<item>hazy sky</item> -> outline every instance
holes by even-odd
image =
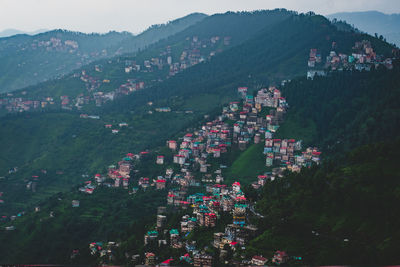
[[[229,11],[284,8],[301,12],[313,11],[324,15],[342,11],[356,11],[377,10],[386,13],[400,13],[400,0],[0,0],[0,31],[9,28],[13,28],[25,31],[31,31],[43,28],[50,29],[60,28],[64,29],[87,32],[106,32],[110,30],[125,31],[137,33],[142,31],[152,24],[164,23],[194,12],[202,12],[208,14],[220,13]]]

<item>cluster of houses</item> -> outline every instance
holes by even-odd
[[[0,109],[4,108],[9,112],[17,112],[30,111],[54,107],[59,107],[65,110],[71,110],[75,108],[80,110],[86,105],[93,103],[99,107],[105,103],[130,94],[138,90],[144,89],[146,84],[143,80],[129,78],[125,82],[115,89],[107,92],[99,91],[101,85],[110,83],[110,80],[97,78],[90,75],[86,70],[82,70],[81,73],[75,73],[73,77],[78,78],[83,82],[89,95],[81,93],[75,97],[67,96],[61,96],[59,101],[55,101],[52,97],[42,97],[33,99],[24,96],[28,93],[21,92],[22,96],[14,97],[12,93],[7,94],[0,98]],[[186,38],[185,47],[178,58],[173,58],[170,45],[161,51],[159,57],[144,60],[142,64],[133,60],[125,60],[124,69],[124,73],[143,72],[141,73],[151,72],[168,68],[167,77],[172,76],[183,70],[209,59],[218,53],[222,51],[224,47],[230,45],[231,38],[216,36],[200,40],[197,36]],[[69,47],[76,50],[79,46],[75,41],[68,40],[64,42],[57,38],[53,38],[49,41],[36,43],[34,41],[35,46],[44,46],[48,49],[59,49]],[[103,65],[95,65],[94,70],[101,73],[103,70]],[[160,76],[158,81],[163,81]],[[160,112],[169,112],[161,110]]]
[[[30,111],[55,105],[55,100],[51,97],[45,97],[41,99],[37,100],[31,100],[27,99],[24,97],[15,97],[13,93],[7,93],[1,98],[0,99],[0,109],[4,109],[8,112],[19,112]],[[27,94],[27,91],[20,92],[23,96]]]
[[[370,71],[373,65],[376,69],[380,65],[384,66],[389,69],[393,69],[392,58],[385,58],[381,55],[377,55],[372,46],[370,41],[366,40],[363,40],[354,44],[351,55],[343,53],[337,52],[337,46],[336,42],[332,42],[332,48],[323,63],[321,53],[315,48],[310,49],[308,64],[309,69],[307,73],[307,78],[313,79],[315,75],[320,76],[324,76],[327,74],[327,70],[339,70],[352,69],[360,71]]]
[[[214,260],[213,256],[206,253],[200,248],[196,247],[196,242],[185,239],[194,229],[198,227],[215,228],[219,219],[223,213],[232,214],[232,223],[225,225],[225,232],[218,232],[214,233],[213,246],[220,251],[220,260],[224,260],[228,252],[228,247],[234,251],[237,249],[242,249],[248,242],[248,241],[256,236],[257,228],[248,221],[250,203],[246,198],[243,193],[239,182],[235,182],[230,186],[219,184],[207,184],[206,189],[207,193],[197,193],[186,196],[184,201],[176,197],[177,192],[171,189],[168,194],[167,204],[171,206],[180,207],[184,209],[191,207],[191,212],[181,217],[180,228],[166,229],[167,219],[166,211],[168,207],[159,207],[155,229],[149,230],[144,237],[144,243],[146,248],[168,246],[177,249],[183,248],[187,252],[180,259],[196,266],[212,266]]]
[[[118,243],[110,241],[110,242],[104,244],[103,242],[93,242],[89,244],[89,248],[91,255],[97,256],[104,259],[107,259],[107,261],[113,261],[115,258],[115,252],[119,245]],[[71,258],[75,257],[79,254],[79,250],[73,250],[71,256]]]
[[[245,150],[249,145],[259,144],[264,146],[265,165],[271,168],[271,172],[260,174],[252,185],[255,189],[261,187],[269,180],[281,175],[284,170],[299,171],[301,167],[306,167],[319,162],[320,153],[317,148],[308,148],[303,152],[301,142],[290,139],[277,139],[273,137],[283,119],[288,107],[285,99],[276,87],[262,88],[253,95],[249,93],[247,87],[238,87],[238,93],[243,100],[230,103],[222,109],[222,113],[213,120],[206,122],[198,128],[186,133],[178,140],[167,140],[166,145],[173,153],[167,160],[165,155],[155,155],[155,165],[165,165],[165,170],[156,177],[133,177],[135,162],[149,156],[150,152],[144,151],[137,154],[128,153],[115,165],[108,166],[106,174],[95,174],[93,178],[85,182],[78,190],[83,193],[92,195],[99,186],[123,188],[133,195],[138,189],[146,190],[151,187],[166,194],[166,207],[159,207],[157,215],[156,227],[148,231],[144,237],[144,244],[150,248],[154,245],[159,247],[168,246],[177,249],[185,249],[186,253],[179,258],[195,266],[211,266],[215,259],[202,248],[186,238],[196,228],[203,227],[211,229],[216,228],[222,215],[231,214],[232,218],[231,223],[224,225],[224,231],[215,231],[212,244],[219,253],[220,260],[225,260],[229,251],[243,250],[257,232],[257,227],[251,224],[252,216],[262,216],[254,211],[252,202],[248,201],[241,188],[241,184],[237,181],[230,186],[224,184],[224,154],[229,153],[233,146],[240,150]],[[166,229],[168,219],[167,210],[179,209],[186,213],[175,228]],[[89,245],[93,255],[112,258],[113,250],[94,243]],[[248,264],[259,265],[264,264],[268,260],[259,254],[247,260]],[[283,262],[288,258],[284,252],[277,252],[272,261]],[[151,250],[146,254],[145,262],[149,263],[157,260],[156,256]],[[107,123],[104,127],[114,130],[127,127],[128,123],[121,122],[118,129]],[[100,119],[95,115],[81,114],[82,118]],[[78,199],[72,201],[72,207],[77,208],[81,205]],[[205,193],[202,189],[193,194],[201,185],[205,185]],[[172,262],[171,258],[162,263]]]
[[[74,53],[79,47],[79,45],[77,41],[72,40],[68,40],[62,41],[61,39],[52,37],[47,41],[35,40],[30,44],[30,49],[34,50],[42,48],[46,49],[48,51],[67,51],[71,53]]]
[[[169,66],[169,76],[172,76],[181,71],[192,66],[210,59],[218,53],[222,51],[223,47],[230,45],[231,38],[227,36],[227,37],[214,36],[210,38],[200,39],[198,36],[186,37],[186,47],[181,53],[178,60],[174,61],[171,55],[171,48],[167,47],[165,51],[159,55],[166,57],[166,62]]]
[[[113,90],[105,92],[98,90],[102,84],[110,83],[110,80],[106,79],[101,80],[101,79],[88,75],[85,70],[81,71],[80,78],[85,84],[86,89],[90,95],[86,95],[81,94],[77,96],[74,102],[75,103],[75,107],[79,110],[83,108],[83,105],[88,104],[94,102],[96,106],[100,107],[106,102],[115,100],[117,98],[132,94],[134,92],[145,88],[145,81],[138,81],[135,79],[127,79],[125,83],[122,84],[117,88]],[[95,65],[95,71],[102,72],[102,67],[99,65]]]
[[[241,189],[240,183],[236,182],[229,186],[223,184],[221,165],[219,169],[211,168],[213,159],[220,158],[223,153],[227,153],[232,144],[236,144],[238,148],[244,150],[252,143],[260,143],[265,140],[266,167],[280,166],[270,173],[259,175],[253,186],[258,188],[264,185],[268,179],[273,180],[275,176],[282,175],[283,170],[300,171],[300,168],[309,166],[314,162],[318,163],[320,154],[317,148],[308,148],[302,153],[301,141],[296,141],[292,139],[273,139],[273,135],[279,127],[288,106],[280,91],[274,87],[258,90],[256,97],[249,96],[246,87],[239,87],[238,92],[243,98],[243,102],[232,102],[228,107],[224,107],[221,115],[216,120],[207,122],[198,129],[183,136],[180,142],[173,140],[167,141],[167,147],[175,152],[172,162],[180,167],[180,171],[174,173],[174,169],[167,168],[164,176],[159,176],[154,182],[156,189],[168,189],[167,200],[167,206],[189,211],[181,219],[179,228],[165,229],[167,222],[166,207],[159,207],[155,228],[148,231],[144,237],[144,243],[149,249],[153,246],[170,246],[177,249],[185,248],[186,252],[180,259],[196,266],[211,266],[215,259],[200,248],[196,248],[196,243],[185,238],[197,227],[215,228],[222,213],[232,214],[232,223],[225,225],[225,232],[214,232],[213,248],[219,250],[220,260],[224,260],[228,252],[227,249],[236,250],[245,248],[247,242],[256,236],[257,228],[249,223],[249,218],[254,212],[251,208],[252,203],[247,200]],[[202,176],[201,182],[205,182],[206,193],[200,193],[188,194],[188,187],[200,185],[196,172]],[[278,250],[270,261],[274,263],[283,263],[290,257],[284,252]],[[246,263],[256,265],[263,265],[269,260],[262,256],[256,255]],[[138,185],[144,188],[150,186],[149,178],[141,178]],[[164,156],[158,155],[156,164],[164,164]],[[158,259],[153,252],[150,252],[152,262]],[[261,115],[266,108],[270,109],[267,115]]]

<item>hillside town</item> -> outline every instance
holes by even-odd
[[[323,61],[321,53],[318,49],[314,48],[310,49],[309,57],[307,65],[308,65],[307,78],[313,79],[315,75],[320,76],[326,76],[328,71],[341,71],[346,70],[371,71],[371,67],[377,68],[382,65],[388,69],[393,69],[392,58],[385,58],[381,55],[377,55],[372,46],[371,42],[367,40],[363,40],[359,42],[356,42],[352,48],[352,53],[349,55],[338,51],[337,43],[332,41],[331,50],[324,60],[326,61]]]
[[[194,266],[211,266],[217,260],[230,264],[234,263],[228,255],[242,255],[246,248],[246,244],[257,235],[257,228],[253,223],[255,218],[263,216],[255,211],[255,204],[246,197],[242,184],[233,177],[223,177],[227,166],[225,155],[235,149],[242,152],[252,146],[263,146],[264,167],[268,170],[260,173],[251,181],[251,186],[257,191],[268,182],[283,176],[285,171],[297,172],[320,162],[321,151],[313,147],[303,149],[301,140],[273,138],[283,120],[289,106],[278,88],[271,86],[251,93],[248,87],[239,87],[237,91],[240,101],[229,103],[215,119],[208,121],[198,128],[186,133],[178,140],[167,140],[166,145],[170,152],[168,156],[149,151],[143,151],[136,154],[128,153],[115,165],[107,166],[107,173],[94,175],[93,179],[87,179],[77,190],[83,194],[93,195],[98,187],[115,188],[122,188],[134,195],[140,190],[146,191],[152,188],[165,194],[165,206],[158,207],[155,225],[144,236],[144,246],[149,251],[143,255],[131,255],[132,261],[136,262],[141,258],[146,265],[161,264],[165,266],[183,261]],[[301,260],[299,256],[289,255],[277,248],[272,259],[260,255],[254,255],[250,258],[243,258],[240,264],[251,265],[281,264],[290,259]],[[90,252],[104,263],[113,261],[113,250],[118,249],[118,244],[112,241],[97,241],[89,244]],[[195,240],[187,238],[197,229],[213,229],[222,224],[223,231],[213,231],[212,249],[220,256],[214,259],[208,247],[199,247]],[[156,177],[143,177],[135,168],[138,162],[155,155],[155,164],[166,168]],[[169,246],[180,251],[184,251],[180,258],[160,259],[151,249],[155,247]],[[176,228],[166,228],[170,212],[185,212]],[[38,176],[34,176],[27,185],[27,189],[34,192]],[[70,205],[74,208],[80,208],[80,199],[74,199]],[[99,116],[81,114],[81,118],[99,119]],[[71,254],[71,259],[80,252],[74,250]],[[121,122],[119,128],[127,127],[127,123]],[[106,124],[105,128],[112,128],[112,124]],[[224,218],[230,218],[229,224]],[[23,214],[13,217],[14,220]]]
[[[149,251],[142,256],[146,265],[160,264],[164,266],[178,264],[183,261],[194,266],[211,266],[215,260],[233,264],[227,257],[228,251],[232,251],[237,255],[241,255],[249,241],[257,235],[257,228],[252,222],[255,218],[263,216],[254,210],[255,203],[250,202],[242,190],[242,184],[237,181],[231,182],[234,177],[224,177],[224,160],[224,155],[235,149],[242,151],[253,145],[264,145],[265,166],[269,171],[263,172],[253,179],[252,187],[257,190],[268,182],[282,176],[285,171],[298,172],[304,167],[309,167],[313,164],[319,164],[321,152],[316,148],[310,147],[303,150],[301,141],[290,139],[275,139],[274,135],[283,119],[289,106],[279,89],[273,86],[258,90],[254,95],[249,92],[247,87],[238,87],[238,93],[242,100],[237,102],[232,102],[223,108],[222,113],[213,120],[207,122],[192,132],[188,132],[178,140],[167,140],[166,145],[172,153],[167,160],[165,155],[156,155],[155,164],[165,166],[165,171],[156,177],[140,177],[140,173],[135,172],[135,162],[149,156],[153,152],[143,151],[137,154],[129,153],[116,165],[109,166],[106,174],[96,174],[93,180],[88,181],[78,190],[91,195],[97,186],[122,187],[134,194],[139,190],[155,189],[166,193],[165,206],[158,207],[155,225],[144,236],[144,245]],[[194,240],[188,238],[195,229],[213,229],[222,222],[221,218],[231,217],[230,222],[223,225],[224,231],[214,232],[211,246],[218,251],[219,259],[213,258],[206,247],[199,247]],[[262,255],[255,255],[251,258],[242,259],[241,264],[252,265],[281,264],[290,259],[300,260],[302,257],[290,255],[278,248],[274,253],[273,258],[266,258]],[[185,253],[179,258],[160,259],[151,248],[169,246]],[[112,248],[99,246],[99,241],[89,244],[92,253],[107,262],[112,259]],[[180,221],[174,228],[168,229],[168,215],[171,211],[176,212],[185,212]],[[134,262],[142,255],[131,255]]]
[[[127,59],[123,60],[118,59],[117,62],[107,61],[109,65],[116,63],[120,66],[119,73],[117,80],[118,86],[110,86],[116,83],[103,75],[104,69],[107,65],[96,64],[90,69],[83,69],[79,72],[73,73],[72,78],[78,80],[83,83],[84,91],[75,96],[71,95],[63,95],[58,97],[52,96],[40,96],[30,97],[28,91],[24,91],[0,95],[0,110],[3,109],[7,112],[22,112],[40,110],[56,109],[71,110],[81,110],[87,105],[94,105],[98,107],[109,101],[113,101],[118,98],[132,94],[133,92],[147,88],[184,70],[195,65],[209,60],[217,54],[221,52],[229,46],[231,42],[231,37],[214,36],[210,38],[201,39],[196,36],[187,37],[182,51],[175,51],[169,46],[162,49],[157,57],[147,58],[140,62],[137,60]],[[49,45],[50,49],[60,49],[66,45],[74,47],[78,45],[71,41],[65,41],[65,44],[58,39],[53,39],[48,42],[40,42],[41,45]],[[159,77],[154,80],[154,76]]]

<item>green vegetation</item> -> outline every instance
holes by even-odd
[[[154,213],[157,206],[165,204],[166,191],[140,191],[135,195],[128,195],[126,191],[112,188],[98,188],[92,196],[77,193],[76,185],[83,182],[82,174],[104,173],[107,166],[117,161],[129,152],[151,151],[150,156],[135,166],[141,174],[154,178],[162,169],[153,163],[156,154],[170,155],[171,151],[161,148],[167,139],[180,137],[182,132],[197,126],[207,115],[214,116],[223,104],[237,98],[236,87],[245,85],[256,88],[305,73],[309,49],[318,48],[324,53],[329,52],[333,39],[346,53],[355,42],[366,38],[370,40],[378,53],[389,54],[392,47],[380,40],[353,32],[342,32],[321,16],[298,15],[284,10],[231,13],[209,17],[180,33],[156,44],[136,57],[159,52],[158,48],[176,44],[180,48],[187,36],[232,36],[232,47],[218,55],[209,62],[197,65],[149,88],[119,99],[100,108],[91,109],[92,114],[101,115],[99,120],[81,119],[78,112],[43,112],[8,115],[0,119],[1,139],[8,143],[0,153],[0,186],[4,192],[0,215],[10,215],[25,209],[28,214],[15,221],[16,231],[0,232],[1,262],[33,263],[39,260],[43,263],[97,264],[89,255],[88,242],[109,240],[122,241],[122,249],[134,253],[143,253],[143,233],[154,225]],[[285,122],[277,133],[280,137],[303,139],[305,144],[321,147],[326,158],[333,157],[335,161],[275,180],[265,186],[256,208],[266,216],[258,223],[261,233],[247,248],[248,255],[262,254],[266,256],[278,248],[303,257],[306,264],[318,264],[393,263],[399,260],[394,249],[399,247],[398,217],[399,173],[396,167],[399,151],[399,141],[393,141],[399,127],[399,69],[397,65],[393,71],[377,70],[367,73],[335,73],[330,77],[313,80],[295,79],[282,90],[290,106]],[[227,157],[230,167],[223,176],[247,183],[266,170],[262,143],[252,145],[243,153],[234,148]],[[65,89],[77,94],[81,85],[68,76],[29,89],[60,93]],[[114,77],[116,84],[127,78],[116,74],[120,64],[103,71],[104,77]],[[200,230],[188,236],[206,244],[211,240],[211,230],[202,235]],[[111,123],[116,130],[121,121],[129,124],[114,136],[104,125]],[[35,179],[31,176],[38,176],[36,192],[27,189],[26,184]],[[346,151],[377,141],[387,142],[360,148],[346,157]],[[69,258],[70,252],[78,248],[82,254],[74,262]],[[172,112],[166,113],[155,112],[155,107],[171,107]],[[73,199],[81,199],[81,207],[73,209],[70,205]],[[125,255],[117,254],[115,264],[126,263]],[[246,187],[245,192],[251,194],[250,199],[257,199],[257,192]],[[18,172],[8,175],[8,169],[19,166]],[[41,206],[41,211],[32,213],[35,205]],[[178,253],[165,249],[161,254]],[[176,228],[177,216],[170,225]],[[218,167],[217,159],[211,170]],[[50,218],[51,210],[55,216]]]
[[[305,170],[298,174],[292,174],[269,183],[264,187],[262,199],[257,202],[257,207],[266,216],[258,223],[264,232],[253,240],[247,250],[248,256],[258,252],[269,257],[276,248],[286,250],[289,254],[303,257],[303,264],[319,265],[332,264],[355,264],[378,265],[392,264],[399,261],[399,256],[395,249],[399,247],[400,232],[398,228],[400,215],[398,207],[400,201],[398,192],[400,187],[398,180],[400,173],[397,167],[400,148],[400,140],[383,143],[378,143],[361,147],[353,151],[347,156],[344,165],[337,162],[328,162],[321,166]]]
[[[258,144],[252,144],[249,148],[239,155],[230,168],[224,173],[227,183],[237,181],[248,184],[256,180],[257,176],[261,175],[270,169],[265,166],[265,158],[263,155],[264,145],[262,142]]]
[[[400,85],[398,80],[399,68],[398,62],[393,71],[379,70],[368,73],[338,73],[326,78],[318,78],[313,81],[301,79],[293,81],[283,88],[283,92],[291,106],[287,119],[279,130],[281,136],[286,138],[294,136],[305,139],[307,145],[314,144],[322,147],[325,160],[324,164],[303,170],[300,174],[289,174],[265,185],[261,198],[257,202],[257,209],[266,216],[258,223],[263,232],[248,246],[247,255],[253,255],[259,253],[268,256],[277,248],[285,250],[291,255],[303,256],[303,264],[319,265],[330,264],[390,264],[400,261],[395,249],[399,246],[397,239],[400,234],[398,229],[400,214],[398,207],[400,199],[398,194],[400,173],[397,167],[399,157],[400,141],[397,137],[400,109],[395,99],[399,99]],[[305,124],[301,118],[307,118]]]
[[[38,262],[80,264],[96,263],[96,258],[90,256],[88,247],[90,242],[119,240],[121,239],[136,240],[130,243],[131,249],[139,249],[142,244],[143,237],[148,223],[154,220],[157,206],[163,204],[165,200],[165,192],[161,193],[154,190],[140,191],[134,195],[127,197],[127,190],[111,188],[99,188],[91,195],[73,192],[66,194],[57,194],[41,203],[39,212],[32,213],[28,216],[19,218],[15,224],[16,230],[8,232],[0,231],[0,239],[9,241],[0,243],[2,263],[12,262],[27,263]],[[70,252],[78,248],[81,254],[75,259],[70,259]],[[80,200],[80,207],[76,208],[71,207],[72,200]],[[122,260],[124,255],[117,255],[117,262]]]
[[[345,72],[334,73],[328,78],[317,78],[313,80],[299,79],[293,81],[283,88],[282,91],[290,105],[289,113],[278,133],[279,137],[286,138],[293,137],[304,140],[307,145],[314,145],[322,148],[328,155],[337,156],[337,152],[341,152],[365,144],[377,141],[386,140],[396,137],[400,119],[400,110],[396,99],[400,98],[400,83],[397,77],[400,73],[399,63],[395,61],[395,68],[390,71],[383,69],[375,70],[370,72],[354,73]]]

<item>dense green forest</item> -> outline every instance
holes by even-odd
[[[279,132],[281,138],[295,135],[307,143],[321,146],[325,159],[323,165],[301,170],[301,174],[288,174],[284,177],[268,183],[263,190],[261,199],[257,203],[257,207],[266,217],[258,223],[264,231],[259,237],[253,240],[248,250],[248,254],[263,253],[267,256],[276,246],[286,250],[292,255],[302,255],[305,263],[314,265],[335,264],[392,264],[398,262],[399,258],[395,251],[399,246],[398,239],[399,233],[398,228],[400,215],[399,204],[399,182],[400,172],[396,166],[399,158],[400,141],[398,137],[400,107],[397,100],[400,95],[400,84],[398,79],[400,68],[397,62],[393,71],[381,69],[370,72],[340,73],[332,73],[331,77],[318,78],[313,80],[296,79],[282,89],[291,106],[285,122]]]
[[[290,104],[290,110],[283,125],[278,132],[278,137],[291,137],[304,140],[306,145],[314,145],[322,148],[328,155],[335,156],[344,151],[368,143],[388,140],[397,136],[397,132],[400,127],[400,109],[397,100],[400,96],[400,82],[398,78],[400,74],[399,62],[397,60],[393,70],[389,71],[383,68],[367,72],[342,72],[332,73],[330,78],[317,77],[313,80],[297,79],[286,85],[283,89],[283,93]]]
[[[267,184],[263,190],[262,197],[257,203],[257,207],[266,217],[259,222],[259,226],[265,231],[252,241],[247,251],[250,255],[257,253],[262,253],[266,255],[278,247],[287,251],[292,255],[297,255],[303,257],[303,263],[314,265],[339,264],[364,264],[368,265],[393,264],[397,263],[400,259],[396,251],[399,246],[399,239],[400,233],[398,228],[400,215],[399,204],[400,200],[399,195],[400,186],[398,180],[400,173],[397,167],[399,156],[400,143],[398,139],[383,143],[375,143],[357,148],[347,155],[343,164],[333,161],[327,161],[322,166],[304,170],[299,174],[291,174]]]

